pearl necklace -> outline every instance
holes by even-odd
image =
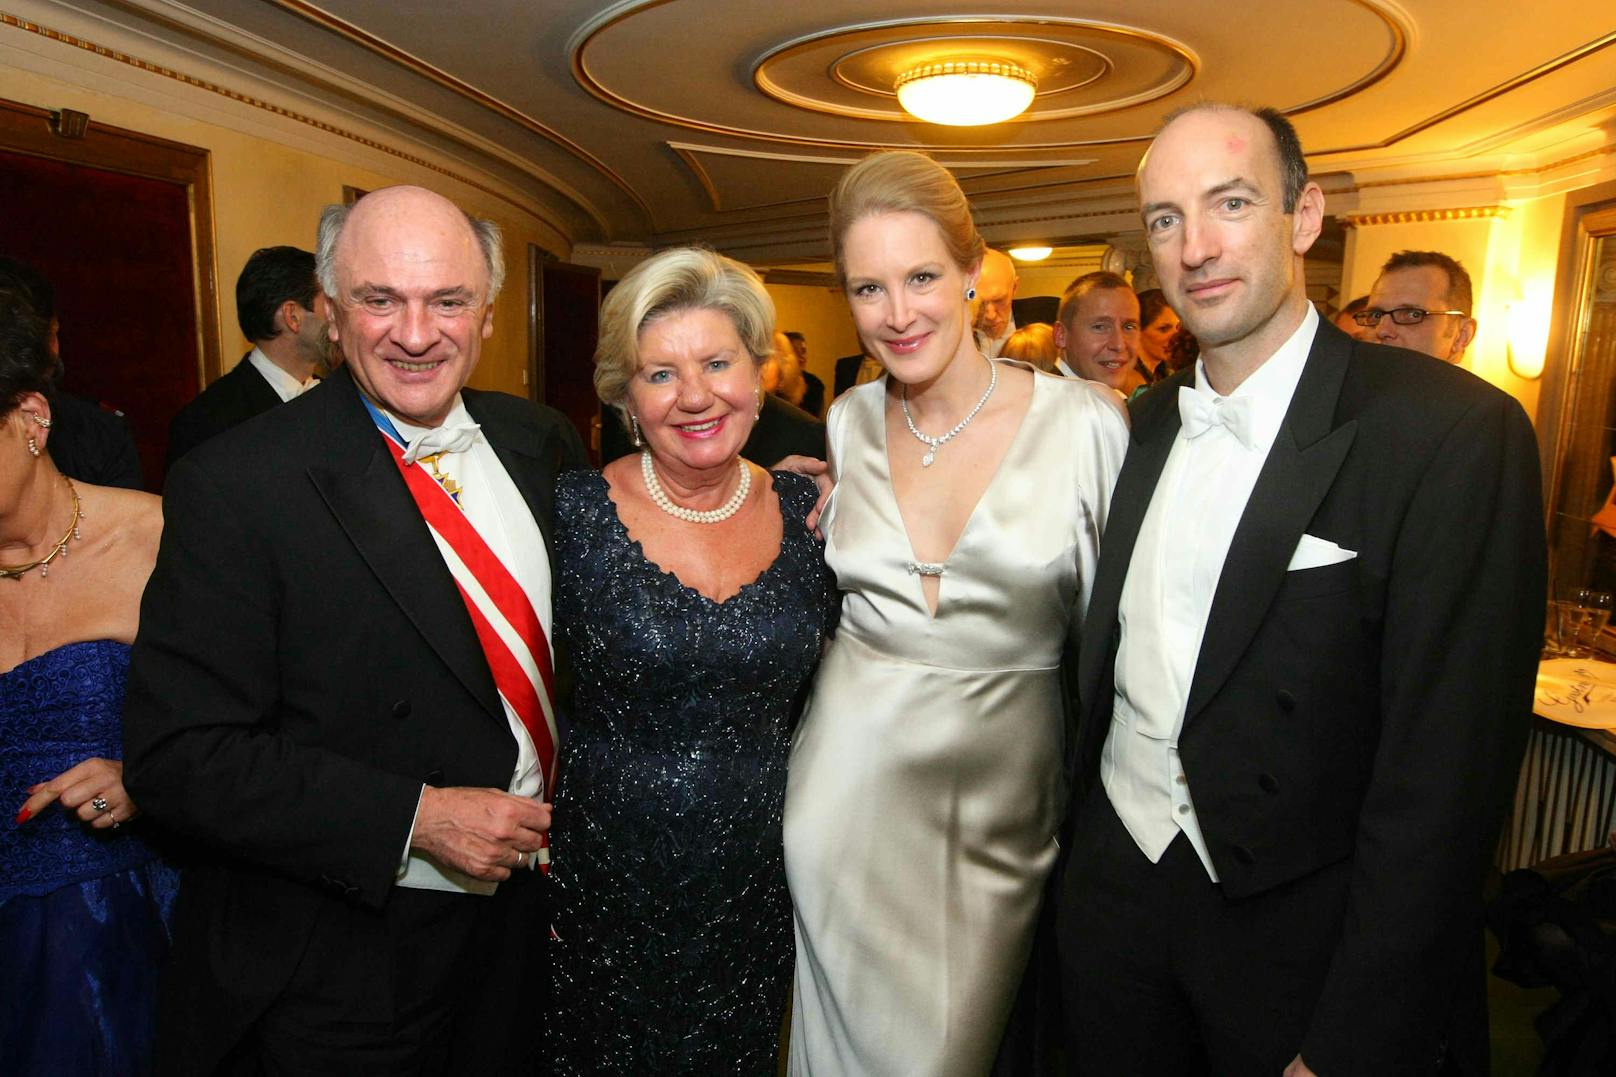
[[[703,524],[718,523],[735,515],[747,499],[752,481],[750,469],[744,460],[739,460],[740,477],[737,489],[723,505],[713,510],[695,510],[674,503],[662,486],[653,467],[650,450],[641,450],[641,469],[646,488],[653,503],[665,513],[688,522]]]
[[[42,578],[48,578],[50,564],[60,556],[66,557],[70,541],[80,538],[80,522],[84,515],[76,489],[70,479],[63,475],[71,496],[73,505],[73,513],[67,530],[60,540],[53,544],[49,553],[44,557],[25,564],[14,566],[0,566],[0,579],[22,579],[26,573],[37,567]]]
[[[903,386],[900,397],[900,406],[909,430],[914,437],[930,448],[921,460],[923,468],[932,466],[939,448],[962,432],[983,408],[995,389],[997,378],[997,364],[992,360],[984,357],[990,368],[990,383],[982,396],[961,421],[945,434],[935,437],[923,433],[916,427],[907,404],[907,385]]]

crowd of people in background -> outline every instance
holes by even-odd
[[[1129,400],[1193,364],[1200,353],[1197,341],[1158,287],[1136,290],[1126,277],[1109,271],[1090,272],[1073,279],[1061,292],[1054,321],[1017,325],[1009,313],[1018,281],[1010,256],[990,249],[983,262],[995,275],[991,302],[979,292],[972,323],[982,353],[1024,362],[1046,373],[1102,382]],[[1470,276],[1459,261],[1439,251],[1406,250],[1394,254],[1381,268],[1372,291],[1334,308],[1322,300],[1314,301],[1319,313],[1355,339],[1403,347],[1459,364],[1476,331]],[[857,380],[838,385],[838,394]]]
[[[281,245],[253,253],[236,282],[249,353],[173,418],[164,499],[133,491],[118,415],[63,394],[50,284],[23,264],[0,259],[0,784],[19,806],[0,836],[0,1069],[31,1073],[777,1073],[806,1077],[982,1077],[988,1073],[1380,1074],[1484,1071],[1479,886],[1523,744],[1543,606],[1543,529],[1535,441],[1520,405],[1457,366],[1477,331],[1469,275],[1440,252],[1399,252],[1340,313],[1310,303],[1301,264],[1324,219],[1293,128],[1278,112],[1203,104],[1168,117],[1136,178],[1158,288],[1103,270],[1070,281],[1049,320],[1017,325],[1015,263],[985,244],[956,178],[922,153],[882,151],[848,168],[829,199],[829,248],[862,352],[838,360],[829,392],[753,269],[701,247],[660,251],[623,277],[602,307],[593,381],[602,406],[598,468],[559,411],[466,386],[491,330],[505,265],[499,229],[421,187],[389,187],[323,212],[314,252]]]

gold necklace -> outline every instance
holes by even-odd
[[[69,542],[80,538],[79,524],[83,516],[79,498],[71,480],[63,476],[64,481],[67,485],[73,502],[73,514],[67,531],[52,547],[49,553],[44,557],[25,564],[14,566],[0,566],[0,579],[21,579],[27,572],[39,567],[41,578],[47,578],[49,565],[59,556],[65,556],[68,551]]]

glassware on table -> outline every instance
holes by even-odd
[[[1587,658],[1594,654],[1598,638],[1610,619],[1612,610],[1612,597],[1610,593],[1586,589],[1573,589],[1564,593],[1562,600],[1561,637],[1562,652],[1566,657]]]
[[[1547,601],[1543,648],[1541,653],[1544,658],[1554,658],[1564,655],[1566,642],[1564,635],[1564,629],[1566,618],[1566,602],[1552,598]]]

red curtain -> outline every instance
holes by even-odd
[[[176,410],[199,392],[200,365],[188,191],[185,185],[0,151],[0,252],[31,263],[54,284],[65,373],[64,389],[124,412],[135,436],[150,491],[159,490],[168,424]]]

